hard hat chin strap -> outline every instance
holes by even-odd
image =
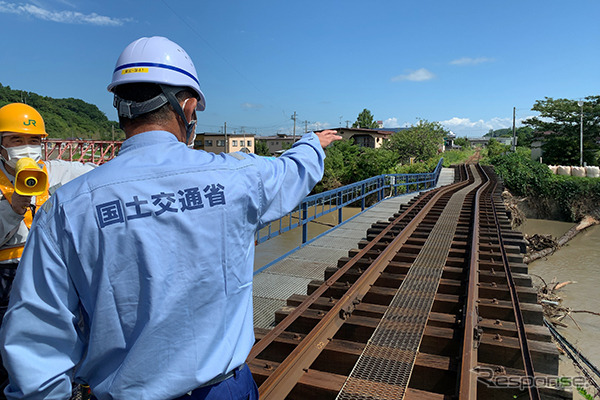
[[[157,96],[146,101],[140,102],[122,99],[122,98],[115,94],[114,96],[113,105],[117,110],[119,116],[131,119],[136,117],[153,111],[161,107],[168,102],[166,95],[162,93]]]
[[[182,88],[159,84],[170,105],[171,105],[177,114],[181,117],[186,129],[186,145],[188,145],[191,137],[195,130],[196,120],[188,122],[183,110],[178,101],[176,95]]]
[[[194,132],[196,120],[187,121],[184,112],[175,95],[186,88],[184,87],[178,87],[159,84],[162,92],[151,99],[141,102],[123,99],[116,94],[114,96],[113,105],[117,110],[119,116],[131,119],[148,113],[156,110],[164,105],[168,102],[183,121],[186,129],[186,144],[189,144],[190,138]]]

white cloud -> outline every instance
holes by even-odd
[[[399,127],[398,121],[397,118],[393,117],[394,118],[389,118],[384,121],[383,123],[383,127],[386,128],[394,128]]]
[[[451,65],[461,65],[459,66],[475,65],[488,62],[493,62],[494,60],[495,59],[484,57],[473,58],[467,57],[462,57],[464,58],[457,59],[450,62]]]
[[[468,118],[453,117],[452,119],[438,122],[448,129],[452,130],[457,136],[466,136],[470,137],[481,136],[489,132],[490,129],[494,130],[512,127],[512,118],[509,117],[505,118],[495,117],[486,121],[482,119],[476,121],[472,121]],[[529,116],[516,119],[516,125],[517,127],[521,126],[523,120],[530,118]]]
[[[126,22],[133,21],[130,19],[120,19],[99,15],[95,13],[85,14],[79,12],[67,11],[51,11],[33,4],[18,4],[0,1],[0,12],[21,15],[28,15],[40,19],[59,23],[80,24],[87,24],[105,26],[121,26]]]
[[[434,78],[435,76],[433,73],[424,68],[422,68],[413,71],[409,71],[405,74],[396,76],[391,79],[393,81],[405,81],[403,80],[413,81],[417,82],[430,80]]]
[[[315,122],[313,123],[309,123],[307,126],[308,131],[317,131],[327,129],[331,129],[331,124],[326,122]],[[298,128],[297,126],[297,130],[298,132]]]
[[[246,103],[242,103],[241,106],[243,109],[250,110],[255,109],[259,109],[263,108],[263,105],[254,103],[244,102]]]

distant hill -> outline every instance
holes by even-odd
[[[111,140],[114,127],[114,140],[123,140],[125,136],[123,131],[119,129],[119,122],[111,121],[99,110],[97,106],[76,98],[57,99],[19,90],[14,90],[7,86],[0,85],[0,107],[12,102],[24,102],[33,107],[42,115],[50,138],[78,138],[102,140]]]

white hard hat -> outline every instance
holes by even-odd
[[[133,42],[127,46],[118,59],[113,73],[112,82],[108,85],[107,89],[112,92],[116,86],[128,83],[155,83],[161,85],[167,85],[179,87],[188,87],[198,94],[197,111],[203,111],[205,107],[205,98],[200,88],[195,67],[190,57],[180,46],[166,38],[156,36],[151,38],[143,37]]]

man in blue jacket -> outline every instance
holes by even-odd
[[[130,44],[119,57],[109,89],[115,96],[115,105],[127,137],[117,158],[60,188],[38,212],[15,279],[9,307],[2,330],[2,356],[10,377],[7,398],[68,399],[72,380],[89,384],[98,399],[258,399],[257,389],[245,361],[253,343],[252,281],[255,231],[260,224],[278,218],[293,209],[323,176],[324,147],[341,138],[333,130],[307,134],[277,160],[238,153],[217,155],[187,148],[193,143],[196,113],[205,109],[205,98],[199,87],[195,67],[185,51],[164,37],[142,38]]]

